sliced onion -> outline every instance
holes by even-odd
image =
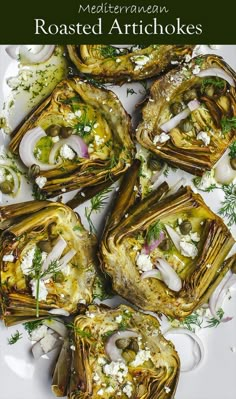
[[[56,163],[56,154],[57,156],[59,150],[63,145],[67,145],[73,149],[78,156],[78,157],[85,158],[89,158],[88,149],[88,148],[85,142],[80,137],[76,135],[73,135],[68,138],[64,139],[62,139],[54,145],[50,153],[49,158],[49,163],[51,164]]]
[[[136,338],[139,336],[136,332],[128,330],[124,330],[126,331],[119,331],[111,335],[108,339],[105,345],[105,350],[111,361],[117,362],[118,361],[124,361],[124,359],[122,356],[122,350],[118,348],[117,349],[116,342],[118,339],[126,339],[135,337]]]
[[[62,321],[60,321],[53,319],[44,319],[41,323],[54,331],[60,336],[64,338],[68,335],[68,331],[66,327]]]
[[[195,76],[203,77],[207,77],[212,76],[219,77],[223,79],[228,82],[231,86],[235,87],[235,83],[232,77],[228,74],[222,69],[218,68],[210,68],[208,69],[202,70]]]
[[[20,183],[19,184],[19,179],[17,174],[12,168],[7,166],[3,164],[0,164],[0,168],[2,168],[6,170],[12,175],[14,187],[13,188],[12,194],[15,195],[16,195],[19,189]]]
[[[49,252],[46,258],[43,263],[42,270],[46,270],[49,266],[52,261],[56,261],[59,260],[63,252],[67,246],[67,243],[62,236],[57,241],[53,248],[52,248],[51,252]],[[48,275],[44,277],[46,278],[46,279],[51,276]]]
[[[46,336],[39,341],[34,344],[31,349],[32,351],[33,357],[37,360],[42,356],[50,352],[56,348],[62,345],[62,341],[57,339],[58,338],[57,334],[47,334],[50,335],[52,337],[56,338],[55,339],[51,347],[48,351],[44,351],[41,345],[41,342]]]
[[[160,126],[160,129],[167,133],[168,132],[175,128],[183,119],[187,118],[190,113],[190,109],[188,108],[186,108],[178,114],[172,118],[171,119]]]
[[[43,163],[34,157],[34,150],[37,143],[41,138],[46,136],[46,134],[44,130],[40,127],[35,127],[35,128],[28,130],[21,140],[19,148],[19,154],[22,161],[27,167],[30,167],[35,164],[39,166],[41,170],[45,170],[45,171],[50,169],[55,168],[55,165],[51,165],[46,163]]]
[[[162,278],[161,275],[160,271],[156,270],[158,269],[153,269],[142,273],[141,278],[142,279],[151,278],[155,278],[160,280]]]
[[[181,290],[182,286],[182,282],[179,276],[173,268],[166,260],[159,258],[157,259],[158,263],[158,266],[157,264],[158,269],[160,272],[163,280],[166,285],[172,290],[177,292]]]
[[[219,310],[226,296],[229,289],[236,284],[236,275],[233,274],[231,270],[229,270],[214,291],[209,300],[209,307],[212,315],[217,319],[218,319],[217,310]],[[222,322],[227,322],[233,319],[231,318],[233,317],[226,317],[219,320]]]
[[[61,268],[65,267],[71,260],[75,255],[78,252],[74,249],[69,250],[61,259],[60,257],[60,264]]]
[[[180,179],[172,186],[170,188],[165,197],[165,198],[171,195],[176,193],[180,188],[180,187],[185,186],[186,186],[187,182],[185,178],[182,178]]]
[[[149,244],[146,243],[143,248],[141,252],[141,253],[146,254],[150,254],[150,252],[151,252],[158,247],[161,242],[165,239],[165,235],[164,232],[160,232],[160,235],[158,239],[154,240]]]
[[[217,182],[221,184],[228,184],[232,182],[236,176],[236,172],[231,166],[230,162],[230,158],[228,154],[227,154],[223,156],[217,164],[215,168],[215,170],[214,177]]]
[[[70,313],[66,310],[62,308],[54,308],[56,309],[52,309],[47,312],[53,315],[63,316],[67,317],[70,316]]]
[[[180,253],[181,248],[180,245],[181,238],[179,234],[170,226],[165,224],[166,225],[164,225],[167,232],[176,248]]]
[[[191,112],[197,109],[201,106],[200,102],[196,99],[195,99],[193,100],[192,100],[187,104],[189,109]]]
[[[193,342],[194,340],[193,353],[195,361],[193,365],[193,366],[186,368],[179,369],[183,372],[188,372],[193,370],[200,366],[204,358],[205,354],[205,350],[203,344],[201,340],[196,334],[191,331],[187,329],[179,328],[175,329],[170,329],[166,332],[163,334],[166,336],[169,334],[182,334],[187,335],[192,338]]]
[[[14,46],[7,46],[6,51],[9,56],[14,59],[18,59],[20,56],[20,60],[24,63],[33,64],[35,64],[47,61],[51,56],[55,48],[55,45],[34,45],[30,46],[22,45],[18,46],[12,45]]]

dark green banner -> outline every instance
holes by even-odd
[[[216,44],[234,44],[236,39],[233,33],[235,22],[235,15],[230,6],[235,3],[231,0],[221,4],[215,1],[199,0],[194,1],[186,0],[110,0],[106,1],[94,0],[71,0],[67,1],[57,0],[41,0],[36,2],[27,0],[13,2],[2,0],[1,11],[0,38],[1,44],[34,43],[57,43],[62,44],[69,43],[73,44],[86,43],[115,43],[119,44],[126,43],[167,43],[180,44],[185,43]]]

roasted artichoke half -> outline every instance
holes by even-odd
[[[181,187],[177,192],[173,193],[169,190],[167,183],[163,183],[147,197],[136,203],[134,189],[138,172],[138,164],[134,163],[130,169],[121,186],[117,201],[105,231],[101,246],[101,258],[103,270],[112,278],[114,291],[142,309],[163,313],[174,318],[183,319],[208,300],[213,291],[233,264],[233,259],[224,262],[227,255],[234,244],[234,240],[230,232],[221,219],[208,208],[200,195],[193,192],[190,187]],[[130,182],[129,186],[125,188],[125,180]]]
[[[77,316],[74,322],[74,340],[75,350],[72,355],[72,371],[68,391],[68,398],[72,399],[87,398],[114,398],[119,397],[123,399],[129,398],[162,399],[173,398],[178,380],[180,363],[178,355],[172,343],[162,336],[157,319],[152,316],[142,313],[122,304],[119,308],[113,309],[102,307],[90,306],[86,314]],[[57,384],[64,385],[65,375],[61,381],[54,376],[53,380],[58,382],[52,385],[53,392],[58,395],[61,391]]]
[[[88,74],[108,82],[123,82],[133,80],[142,80],[162,73],[168,69],[174,67],[180,61],[182,61],[185,55],[190,54],[194,46],[188,45],[154,45],[144,46],[136,45],[123,48],[110,45],[67,45],[70,58],[81,73]]]
[[[81,223],[79,216],[66,206],[60,203],[45,201],[31,201],[29,202],[0,207],[0,229],[1,233],[0,240],[0,260],[1,264],[0,285],[0,299],[2,310],[2,315],[6,325],[10,325],[33,318],[49,316],[50,314],[67,315],[77,312],[78,303],[91,303],[96,276],[96,238],[87,232]]]
[[[43,197],[54,197],[64,192],[86,187],[97,186],[105,182],[112,181],[126,170],[134,154],[134,146],[130,136],[131,130],[130,118],[114,93],[94,86],[76,77],[60,82],[52,93],[27,119],[13,134],[10,144],[10,149],[13,153],[18,154],[25,165],[30,168],[31,173],[34,177],[37,189]]]
[[[143,109],[143,119],[137,130],[137,140],[145,147],[170,164],[193,174],[201,176],[205,171],[210,170],[235,138],[236,98],[235,84],[236,78],[235,72],[225,63],[221,57],[214,55],[204,55],[192,59],[190,63],[182,65],[163,76],[152,85],[150,95],[150,99]]]

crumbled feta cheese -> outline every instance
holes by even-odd
[[[148,271],[153,269],[153,265],[151,260],[150,255],[144,254],[138,254],[137,258],[136,259],[136,264],[139,270],[143,272]]]
[[[95,314],[87,312],[86,311],[86,316],[93,319],[95,316]]]
[[[180,242],[181,254],[185,256],[185,257],[189,257],[193,259],[197,256],[198,252],[198,251],[195,245],[191,243],[181,240]]]
[[[134,69],[135,70],[141,69],[143,66],[147,64],[147,63],[150,59],[150,57],[143,55],[139,55],[131,57],[131,62],[132,60],[135,64],[136,65]]]
[[[199,66],[200,65],[197,65],[193,68],[192,73],[196,75],[201,71],[201,70]]]
[[[93,380],[96,382],[100,381],[100,377],[96,372],[93,377]]]
[[[197,136],[197,140],[202,140],[204,142],[205,146],[208,146],[210,142],[211,139],[210,138],[206,132],[202,131],[198,133]]]
[[[136,186],[135,185],[133,191],[137,192],[138,191],[138,187]]]
[[[5,169],[4,168],[0,168],[0,183],[4,182],[5,180]]]
[[[75,110],[75,116],[79,117],[80,118],[82,114],[81,110],[77,110],[76,112]]]
[[[59,136],[54,136],[56,137],[52,137],[52,141],[53,143],[57,143],[60,139]]]
[[[66,192],[66,188],[62,188],[61,190],[62,192]]]
[[[94,136],[94,140],[96,144],[97,146],[98,144],[98,146],[103,144],[104,142],[104,138],[102,138],[98,135],[96,135]]]
[[[197,242],[201,241],[200,240],[200,235],[196,232],[192,232],[194,233],[190,233],[190,237],[192,241]]]
[[[107,393],[113,393],[114,392],[114,388],[112,386],[108,386],[105,391]]]
[[[99,365],[105,365],[106,364],[106,360],[104,358],[100,357],[99,356],[98,360],[97,360]]]
[[[38,176],[35,180],[35,182],[38,186],[39,188],[43,188],[45,185],[47,181],[47,178],[44,176]]]
[[[14,258],[15,259],[13,255],[11,254],[7,254],[3,256],[2,260],[5,262],[14,262]]]
[[[208,269],[212,267],[212,265],[211,264],[207,264],[206,267],[207,269],[208,267]]]
[[[163,132],[159,135],[157,135],[155,136],[153,142],[155,146],[158,143],[163,143],[169,140],[170,138],[171,137],[167,134]]]
[[[46,299],[48,292],[46,287],[44,281],[40,279],[39,282],[39,290],[38,299],[39,301],[43,300],[47,300]],[[32,296],[36,298],[37,294],[36,295],[37,287],[37,280],[34,279],[30,281],[30,283],[32,291]]]
[[[45,337],[46,336],[48,331],[48,327],[44,325],[41,325],[30,333],[30,339],[33,341],[38,341]]]
[[[185,54],[185,61],[186,63],[190,62],[191,58],[192,58],[191,55],[187,54],[186,56]]]
[[[55,344],[57,340],[52,334],[47,334],[45,337],[40,340],[40,345],[45,353],[47,353],[53,349]]]
[[[179,63],[179,61],[175,60],[171,61],[171,64],[174,65],[178,65]]]
[[[74,119],[75,115],[74,113],[68,113],[67,115],[67,119],[71,119],[70,120]]]
[[[118,57],[116,60],[117,63],[120,63],[121,61],[120,57],[119,59]]]
[[[75,155],[75,154],[71,148],[66,144],[64,144],[60,149],[60,155],[62,158],[71,160],[74,159]]]
[[[87,125],[84,127],[84,132],[90,132],[91,130],[91,126]]]
[[[148,361],[151,357],[151,352],[148,350],[139,350],[139,351],[136,356],[134,360],[131,364],[132,367],[137,367],[141,365],[146,361]]]
[[[128,367],[122,362],[116,362],[112,361],[111,363],[107,364],[103,367],[103,371],[105,375],[114,377],[119,383],[122,383],[124,379],[128,373]]]
[[[169,387],[165,386],[164,389],[166,393],[169,393],[171,390]]]
[[[104,392],[105,391],[101,388],[97,393],[99,396],[103,396]]]
[[[123,389],[123,394],[124,392],[129,399],[132,395],[132,389],[133,391],[132,386],[133,385],[127,384],[126,384]]]
[[[120,315],[115,318],[115,322],[120,323],[122,322],[122,316]]]
[[[29,275],[30,271],[29,269],[32,267],[33,260],[35,252],[35,246],[29,250],[24,256],[21,262],[21,269],[24,275]]]

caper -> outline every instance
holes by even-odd
[[[189,234],[192,229],[192,225],[190,221],[188,220],[184,220],[180,225],[179,227],[180,231],[183,235],[185,235]]]
[[[148,168],[153,171],[160,171],[163,167],[163,162],[156,157],[152,156],[151,155],[148,159],[147,165],[148,163]]]
[[[54,282],[59,283],[63,283],[63,282],[65,278],[63,273],[59,271],[54,275],[54,279],[53,277]]]
[[[183,120],[185,121],[180,122],[179,127],[180,127],[182,131],[187,132],[188,132],[193,129],[193,125],[191,121],[187,120]]]
[[[122,349],[127,349],[125,348],[129,347],[130,343],[131,343],[131,339],[129,338],[122,338],[124,339],[120,339],[116,340],[116,344],[117,348]]]
[[[54,124],[51,125],[45,130],[47,135],[53,137],[58,136],[60,134],[61,126]]]
[[[129,349],[135,352],[136,353],[138,353],[139,349],[139,346],[136,340],[134,339],[132,339],[130,344],[129,345],[128,349]]]
[[[175,102],[170,105],[170,110],[173,115],[176,115],[180,113],[183,109],[183,107],[181,103],[179,102]]]
[[[230,160],[230,164],[233,170],[236,170],[236,158],[231,158]]]
[[[5,181],[1,183],[0,184],[0,191],[4,194],[11,194],[13,190],[13,183],[9,181],[5,180],[7,181]]]
[[[214,86],[212,85],[207,85],[204,89],[205,94],[209,97],[213,97],[214,93]]]
[[[43,240],[41,241],[39,241],[37,245],[41,251],[49,253],[52,249],[51,243],[49,241]]]
[[[183,100],[186,102],[188,102],[197,98],[197,93],[195,89],[191,89],[187,91],[183,94]]]
[[[62,127],[60,133],[61,137],[66,138],[67,138],[72,135],[73,131],[73,128],[69,127]]]
[[[35,164],[33,164],[30,168],[28,174],[29,172],[29,177],[35,177],[40,173],[40,169],[39,165]]]
[[[125,360],[125,361],[130,362],[131,362],[135,359],[136,355],[136,353],[134,351],[130,350],[124,350],[122,354],[122,355]]]
[[[167,239],[165,239],[159,244],[159,248],[164,251],[168,251],[170,248],[170,243],[169,239],[165,238]]]

